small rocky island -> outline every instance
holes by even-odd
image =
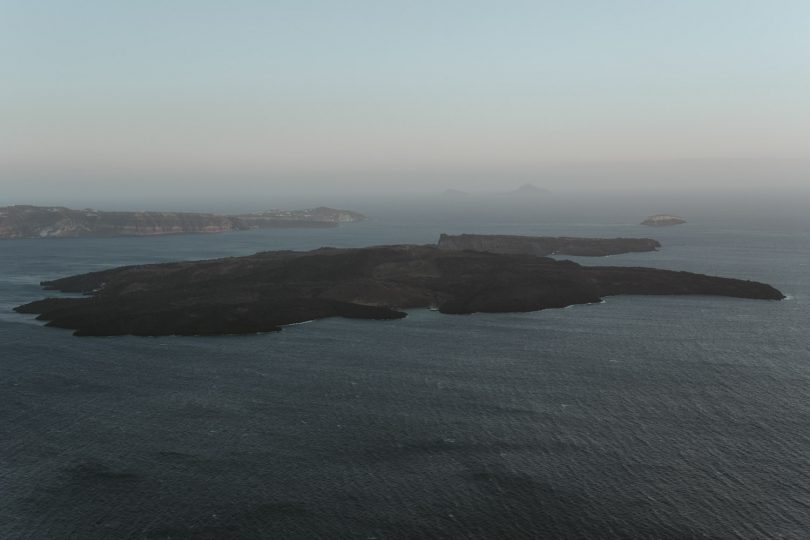
[[[234,215],[182,212],[111,212],[88,209],[77,210],[60,207],[43,207],[19,205],[0,208],[0,239],[19,238],[72,237],[106,237],[228,232],[260,228],[295,227],[335,227],[342,223],[361,221],[366,217],[355,212],[324,207],[304,210],[277,210],[261,213]]]
[[[646,226],[657,227],[661,227],[672,226],[686,223],[686,220],[677,216],[666,214],[657,214],[646,218],[641,224]]]
[[[611,239],[593,238],[502,235],[482,235],[470,234],[452,235],[442,234],[437,245],[440,250],[459,251],[467,250],[507,254],[521,254],[539,256],[559,255],[582,256],[603,256],[635,252],[645,252],[654,251],[661,246],[658,241],[646,238],[615,238]]]
[[[369,319],[397,319],[407,316],[402,310],[410,308],[433,308],[447,314],[522,312],[599,302],[605,296],[626,294],[645,295],[712,295],[776,301],[785,297],[777,289],[762,283],[683,272],[634,267],[594,267],[532,255],[448,250],[433,246],[397,245],[354,249],[324,248],[308,252],[278,251],[225,259],[125,267],[80,275],[41,284],[47,289],[87,294],[80,298],[49,298],[17,307],[16,312],[36,314],[50,326],[69,329],[82,336],[137,335],[141,336],[241,334],[281,330],[284,325],[335,316]]]

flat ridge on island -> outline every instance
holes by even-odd
[[[48,298],[17,307],[16,312],[37,314],[51,326],[72,329],[77,336],[134,335],[142,336],[239,334],[276,331],[285,325],[334,316],[370,319],[395,319],[405,317],[404,308],[435,308],[446,314],[522,312],[599,302],[605,296],[626,294],[647,295],[716,295],[743,298],[778,300],[785,297],[777,289],[762,283],[683,272],[633,267],[594,267],[532,255],[440,250],[435,246],[397,245],[352,249],[323,248],[308,252],[278,251],[224,259],[124,267],[74,276],[43,283],[46,289],[88,294],[82,298]]]
[[[470,234],[452,235],[442,234],[437,245],[439,249],[461,251],[465,250],[480,251],[504,254],[522,254],[539,256],[558,255],[585,256],[604,256],[635,252],[645,252],[654,251],[661,246],[657,240],[646,238],[592,238],[503,235],[486,235]]]
[[[323,227],[335,227],[342,223],[361,221],[366,217],[356,212],[325,207],[301,210],[276,210],[260,213],[232,215],[186,212],[113,212],[88,209],[78,210],[61,207],[41,207],[25,205],[0,207],[0,238],[87,237],[140,236],[203,233],[214,233],[262,228]]]

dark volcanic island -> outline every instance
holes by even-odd
[[[37,314],[51,326],[72,329],[76,335],[93,336],[134,334],[139,336],[241,334],[280,330],[285,325],[334,316],[371,319],[395,319],[405,317],[404,308],[434,308],[446,314],[467,314],[477,312],[522,312],[598,302],[604,296],[626,294],[649,295],[717,295],[743,298],[777,300],[785,298],[777,289],[762,283],[688,273],[637,267],[594,267],[532,255],[443,250],[433,246],[398,245],[352,249],[324,248],[308,252],[278,251],[237,258],[125,267],[80,275],[43,283],[44,288],[89,295],[81,298],[49,298],[17,307],[17,312]]]

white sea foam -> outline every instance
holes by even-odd
[[[314,318],[313,320],[310,320],[292,323],[287,324],[283,325],[279,325],[282,327],[286,327],[293,326],[302,325],[310,323],[315,322]]]

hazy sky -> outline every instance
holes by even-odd
[[[0,183],[6,192],[26,194],[23,178],[34,190],[81,177],[86,187],[138,179],[202,185],[224,176],[258,185],[302,177],[316,183],[356,176],[391,181],[401,172],[416,182],[446,171],[455,187],[464,187],[465,171],[518,171],[524,177],[561,167],[607,162],[669,163],[675,160],[782,160],[789,165],[810,155],[810,11],[809,1],[681,0],[479,1],[237,0],[0,0]]]

